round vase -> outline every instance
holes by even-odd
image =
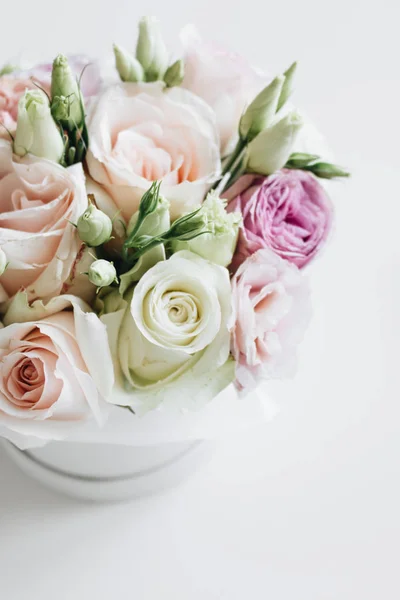
[[[79,499],[98,502],[115,502],[160,492],[176,485],[186,479],[212,456],[214,444],[208,441],[191,441],[144,446],[126,446],[110,444],[101,444],[66,442],[52,442],[41,448],[22,451],[9,442],[3,442],[7,453],[14,463],[28,475],[53,490]]]

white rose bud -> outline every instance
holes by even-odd
[[[136,50],[136,57],[141,64],[145,72],[147,81],[154,81],[162,79],[167,68],[168,62],[168,53],[163,40],[158,20],[153,17],[143,17],[139,23],[139,35]]]
[[[77,231],[80,238],[87,246],[96,247],[109,241],[112,233],[112,220],[103,212],[96,208],[94,204],[90,203],[88,207],[85,211],[79,218],[77,224]]]
[[[298,134],[303,124],[303,118],[295,111],[293,111],[267,129],[261,132],[256,138],[251,141],[246,150],[245,165],[246,172],[252,172],[264,175],[269,175],[284,167],[291,153]]]
[[[140,82],[144,80],[144,71],[142,66],[138,60],[131,54],[118,45],[114,44],[114,51],[116,67],[120,77],[123,82]]]
[[[97,286],[97,288],[105,287],[110,285],[114,282],[118,282],[116,270],[112,262],[102,259],[100,259],[93,262],[90,266],[88,271],[88,275],[90,282]]]
[[[277,109],[279,100],[285,80],[285,77],[282,75],[277,77],[265,88],[260,92],[247,108],[240,121],[239,130],[240,135],[243,140],[250,141],[271,124],[275,116]]]
[[[48,100],[46,94],[37,88],[36,90],[27,90],[19,101],[18,108],[18,112],[17,127],[14,142],[14,152],[21,157],[28,153],[28,152],[42,158],[46,158],[57,162],[61,161],[64,151],[64,142],[61,134],[57,126],[52,117]]]
[[[210,192],[203,204],[200,212],[204,218],[204,225],[203,229],[205,233],[188,241],[173,241],[171,245],[172,251],[189,250],[205,259],[223,267],[227,267],[231,262],[236,247],[241,216],[239,213],[226,213],[226,202],[220,198],[214,192]]]
[[[7,258],[5,252],[0,248],[0,277],[5,271],[8,263]]]

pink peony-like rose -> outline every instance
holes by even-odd
[[[246,105],[250,103],[267,82],[267,77],[256,72],[243,57],[220,47],[215,44],[203,41],[194,27],[190,25],[183,28],[181,38],[184,49],[185,74],[182,86],[188,89],[202,98],[211,106],[216,115],[221,144],[222,157],[232,151],[238,137],[238,131],[239,121]]]
[[[0,301],[4,302],[14,296],[21,288],[26,290],[29,301],[39,298],[46,299],[64,292],[71,292],[90,301],[95,289],[86,276],[81,274],[85,270],[79,261],[87,255],[73,225],[87,207],[84,172],[81,163],[65,169],[56,163],[29,155],[20,159],[12,155],[11,143],[0,139],[0,246],[6,255],[8,263],[6,270],[0,277]]]
[[[300,267],[306,265],[317,253],[329,233],[332,221],[332,205],[324,189],[312,174],[299,170],[283,170],[266,178],[255,175],[245,175],[223,195],[229,200],[228,210],[243,213],[243,225],[240,232],[238,245],[232,264],[233,272],[249,256],[261,248],[271,248],[275,253]]]
[[[105,327],[94,313],[84,313],[81,308],[87,309],[78,299],[73,299],[74,311],[64,311],[48,315],[41,320],[12,324],[0,330],[0,433],[21,447],[43,445],[46,441],[64,439],[85,423],[94,420],[101,426],[108,416],[109,409],[105,399],[110,394],[113,384],[113,367]],[[64,306],[72,304],[61,297],[54,299],[53,304]]]
[[[238,388],[248,391],[254,388],[260,380],[290,375],[295,367],[296,347],[301,340],[309,320],[311,310],[307,280],[301,273],[296,266],[282,259],[269,249],[263,249],[257,251],[242,264],[232,279],[232,289],[233,317],[231,351],[236,361],[236,383]]]
[[[90,117],[89,124],[90,147],[87,156],[87,165],[91,177],[105,188],[126,221],[137,211],[141,197],[153,180],[161,180],[161,192],[171,203],[171,217],[175,218],[199,206],[210,185],[216,178],[220,171],[219,145],[213,112],[205,102],[190,92],[180,88],[165,89],[163,82],[123,84],[111,87],[100,97]]]

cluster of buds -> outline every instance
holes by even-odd
[[[168,67],[169,59],[168,52],[162,36],[158,20],[152,17],[143,17],[139,23],[139,33],[137,42],[135,55],[127,51],[119,45],[114,45],[114,51],[116,67],[122,81],[127,82],[140,82],[144,81],[149,82],[163,80],[168,87],[178,86],[182,83],[184,75],[184,64],[182,60],[177,60]]]
[[[19,101],[16,133],[14,140],[14,152],[21,157],[28,153],[60,163],[66,166],[83,161],[88,145],[88,140],[83,99],[79,86],[73,75],[65,56],[58,55],[53,64],[51,83],[51,98],[45,92],[40,89],[27,90]]]

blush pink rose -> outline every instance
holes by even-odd
[[[127,221],[137,211],[141,197],[155,179],[161,181],[161,193],[169,200],[172,219],[200,205],[210,185],[220,173],[219,144],[214,115],[208,105],[189,91],[179,88],[164,89],[164,83],[157,83],[125,84],[111,87],[100,97],[90,116],[89,129],[90,147],[86,159],[90,176],[104,187],[123,216]]]
[[[111,392],[113,384],[113,367],[105,327],[94,313],[84,313],[77,298],[72,311],[64,311],[49,315],[41,320],[12,324],[0,330],[0,431],[2,435],[21,447],[40,445],[50,440],[61,440],[72,434],[88,421],[95,421],[100,425],[104,424],[110,410],[105,400]],[[56,298],[59,304],[66,304],[62,298]]]
[[[283,170],[265,178],[255,175],[246,175],[239,179],[237,183],[224,193],[224,197],[229,200],[228,211],[242,212],[243,221],[236,253],[232,265],[233,271],[249,256],[261,248],[271,248],[276,254],[300,267],[305,266],[316,254],[327,237],[331,227],[333,212],[331,202],[324,189],[312,174],[299,170]]]
[[[243,57],[211,43],[203,41],[194,27],[190,25],[182,29],[181,38],[184,49],[185,74],[182,86],[186,88],[202,98],[211,106],[215,113],[220,137],[222,157],[227,155],[233,148],[237,140],[239,121],[246,105],[250,103],[261,89],[267,84],[268,80],[266,76],[256,72]]]
[[[81,164],[65,169],[54,162],[28,155],[23,158],[13,157],[11,143],[0,139],[0,246],[5,253],[9,264],[6,270],[0,277],[0,302],[11,299],[20,289],[25,289],[29,301],[37,299],[48,299],[63,292],[70,292],[90,300],[94,292],[94,287],[82,272],[86,270],[77,264],[84,256],[83,246],[73,225],[87,207],[84,173]]]
[[[263,249],[257,251],[242,264],[232,279],[232,289],[233,317],[231,351],[236,361],[236,383],[238,388],[247,391],[253,389],[260,380],[290,375],[295,367],[296,348],[302,337],[310,317],[310,303],[307,281],[296,266],[282,259],[269,249]]]

